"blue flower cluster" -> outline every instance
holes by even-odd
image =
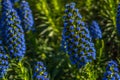
[[[90,30],[91,37],[94,39],[98,39],[102,38],[102,33],[100,28],[97,22],[96,21],[92,21],[92,23],[89,30]]]
[[[28,2],[27,2],[24,0],[22,0],[20,4],[19,12],[19,16],[20,16],[22,22],[22,26],[25,32],[26,32],[30,30],[34,30],[33,23],[34,25],[34,22],[31,9],[30,8]]]
[[[19,16],[18,16],[16,11],[13,7],[11,2],[9,1],[11,0],[2,0],[2,17],[1,24],[2,22],[1,26],[3,30],[2,30],[3,32],[2,33],[4,37],[3,36],[4,40],[3,38],[5,44],[7,47],[9,53],[12,59],[13,58],[18,58],[19,60],[24,56],[26,49],[24,36],[24,32],[22,28],[21,23]]]
[[[116,24],[119,35],[120,35],[120,5],[119,3],[117,11]]]
[[[33,78],[39,80],[49,80],[48,75],[46,71],[46,67],[44,66],[43,62],[39,61],[41,62],[37,62],[37,64],[34,69],[35,72],[34,73]]]
[[[118,66],[116,62],[112,60],[108,62],[108,67],[107,65],[106,72],[105,71],[104,76],[102,80],[120,80],[120,78]]]
[[[62,46],[64,49],[64,51],[68,53],[70,57],[70,59],[72,63],[77,65],[80,68],[86,64],[86,63],[90,62],[95,59],[96,59],[96,51],[94,47],[94,43],[93,45],[90,34],[88,29],[85,25],[85,24],[82,20],[82,16],[80,15],[79,10],[75,8],[75,3],[69,3],[71,4],[66,4],[65,14],[63,18],[64,18],[64,28],[62,34]]]
[[[2,40],[0,40],[0,78],[2,78],[5,74],[8,68],[8,59],[7,61],[8,58],[6,54],[6,50],[5,52],[2,42]]]

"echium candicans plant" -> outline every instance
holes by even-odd
[[[120,3],[119,3],[117,11],[116,22],[117,29],[119,36],[120,34]]]
[[[115,61],[111,60],[112,61],[109,61],[107,66],[106,69],[106,73],[105,71],[104,76],[102,80],[120,80],[119,69],[118,70],[118,65]]]
[[[102,37],[102,33],[98,23],[96,21],[92,21],[92,25],[91,23],[89,30],[90,30],[91,37],[94,39],[101,39]]]
[[[2,40],[1,38],[0,41],[0,79],[3,78],[6,73],[6,72],[8,68],[8,64],[9,66],[8,62],[8,58],[6,54],[6,52],[3,45]]]
[[[46,68],[43,63],[44,62],[38,61],[34,68],[34,69],[33,73],[34,71],[33,78],[33,79],[38,80],[49,80],[48,75],[47,71],[46,73]]]
[[[18,9],[19,13],[18,13],[22,22],[22,26],[25,32],[32,30],[33,32],[34,28],[33,26],[34,22],[32,12],[31,10],[28,2],[24,0],[21,0],[20,4],[20,8]]]
[[[26,49],[24,36],[24,32],[22,28],[20,19],[17,13],[13,7],[11,1],[9,0],[2,0],[2,19],[1,21],[2,25],[1,23],[3,40],[4,42],[7,47],[7,50],[10,55],[11,58],[17,58],[19,60],[24,56]]]
[[[75,3],[69,3],[71,4],[66,4],[65,9],[65,14],[63,18],[64,18],[64,26],[62,34],[62,47],[63,47],[65,52],[68,53],[69,57],[70,55],[70,59],[72,63],[77,65],[78,67],[79,68],[80,68],[89,62],[90,62],[95,59],[96,59],[96,51],[94,47],[94,43],[93,45],[90,34],[88,28],[84,25],[86,24],[82,21],[82,17],[81,14],[80,14],[78,9],[75,8]]]

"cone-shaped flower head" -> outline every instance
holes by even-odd
[[[69,3],[71,4],[67,4],[66,6],[64,18],[64,28],[62,34],[62,46],[64,49],[64,51],[68,53],[70,57],[70,59],[72,63],[77,65],[80,68],[86,64],[87,62],[91,62],[94,58],[95,60],[96,53],[96,49],[95,51],[94,45],[91,40],[90,34],[87,27],[85,27],[85,25],[80,14],[78,9],[75,8],[75,3]]]
[[[5,74],[8,68],[8,58],[4,49],[2,42],[2,40],[0,40],[0,78],[2,78]]]
[[[1,25],[3,29],[2,31],[3,31],[2,35],[3,33],[4,42],[7,47],[9,53],[11,57],[12,58],[16,58],[20,59],[24,56],[26,48],[25,44],[24,33],[24,32],[21,25],[20,26],[21,22],[17,14],[17,13],[12,6],[11,2],[9,1],[11,0],[2,0],[2,22],[1,20],[2,25]]]
[[[24,0],[22,0],[20,4],[19,13],[18,13],[20,17],[22,22],[22,26],[25,32],[30,30],[34,30],[33,23],[34,25],[33,15],[32,17],[32,12],[28,3],[29,2],[27,2]]]
[[[118,33],[120,36],[120,5],[119,3],[117,11],[116,23],[117,25],[116,24]]]
[[[112,60],[108,62],[108,67],[107,65],[106,72],[105,71],[104,76],[102,80],[120,80],[120,78],[118,66],[116,62]]]
[[[90,30],[91,37],[94,39],[98,39],[102,38],[102,33],[100,28],[97,22],[96,21],[92,21],[92,23],[89,30]]]
[[[37,62],[37,64],[34,69],[33,79],[42,80],[49,80],[48,75],[47,71],[46,73],[46,68],[43,63],[44,62],[39,61],[41,62]]]

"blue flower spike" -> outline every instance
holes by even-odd
[[[33,26],[34,22],[32,12],[29,5],[27,1],[23,0],[20,2],[20,4],[19,13],[18,13],[22,22],[22,26],[25,32],[30,31],[30,30],[34,31],[35,28]]]
[[[7,47],[8,52],[11,58],[17,58],[18,60],[22,59],[25,53],[26,49],[24,34],[24,32],[22,28],[20,19],[16,11],[13,7],[11,2],[9,1],[11,0],[2,0],[2,18],[1,22],[2,24],[1,26],[3,30],[2,31],[3,40],[5,44]]]
[[[64,26],[62,34],[62,39],[61,43],[62,41],[61,45],[62,43],[62,48],[70,57],[71,62],[72,64],[76,64],[78,67],[79,68],[80,68],[89,62],[90,62],[95,59],[96,59],[96,51],[94,47],[94,44],[92,43],[92,39],[90,35],[89,31],[85,24],[82,20],[82,18],[81,14],[80,14],[78,9],[75,8],[75,3],[69,3],[71,4],[66,4],[65,9],[65,14],[63,18],[64,20]]]
[[[118,65],[115,61],[111,60],[112,61],[109,61],[107,66],[106,69],[106,73],[105,71],[104,76],[102,80],[120,80],[119,69],[118,70]]]
[[[8,56],[7,58],[6,52],[3,46],[2,41],[1,39],[0,41],[0,79],[3,78],[7,71],[9,65],[8,60]]]
[[[37,64],[34,69],[33,79],[42,80],[49,80],[48,75],[47,71],[46,73],[46,68],[43,63],[44,62],[39,61],[38,63],[37,61]]]
[[[94,39],[101,39],[102,37],[102,33],[98,23],[96,21],[92,21],[92,23],[89,30],[90,30],[91,37]]]

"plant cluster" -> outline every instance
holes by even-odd
[[[0,5],[0,80],[120,80],[120,22],[120,7],[119,0],[103,0],[99,1],[91,0],[37,0],[0,0],[1,4]]]

